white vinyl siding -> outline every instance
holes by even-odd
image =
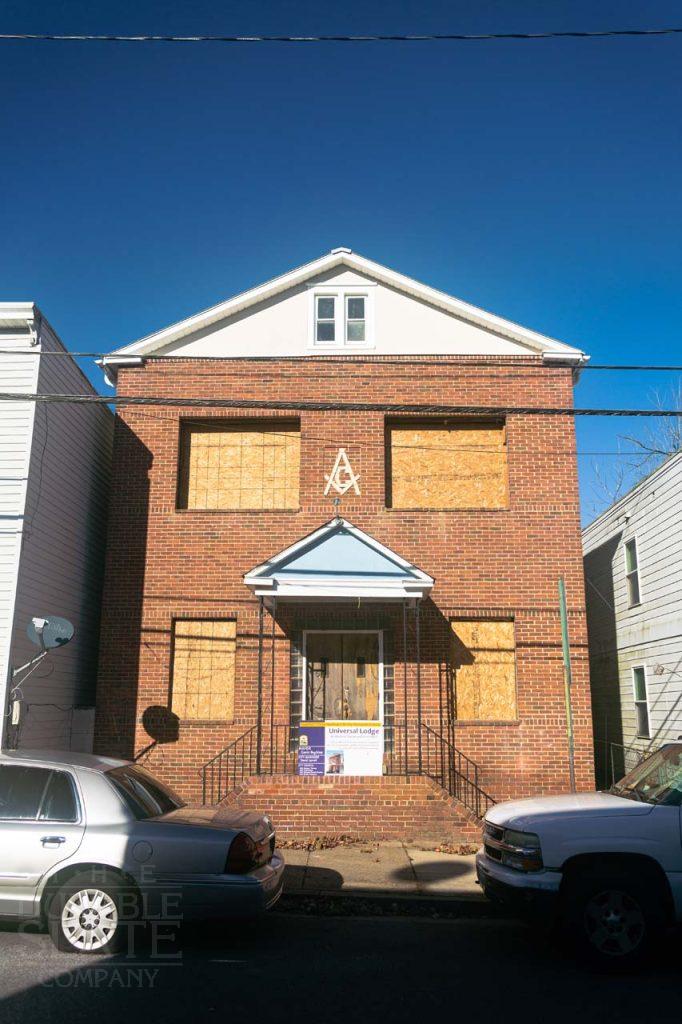
[[[40,666],[22,686],[23,703],[19,747],[26,748],[87,749],[91,744],[97,661],[100,604],[113,424],[113,416],[107,407],[30,402],[27,406],[24,464],[14,455],[14,474],[23,481],[24,496],[12,519],[16,544],[14,566],[2,575],[3,598],[11,590],[13,597],[11,610],[2,606],[6,629],[2,638],[3,684],[9,659],[15,665],[25,663],[37,650],[26,638],[26,626],[33,615],[63,615],[75,625],[75,639],[49,658],[49,666]],[[30,393],[94,394],[94,389],[70,357],[34,354],[24,357],[30,371],[15,388]],[[40,336],[40,350],[63,350],[62,345],[43,320]],[[11,408],[14,418],[20,415],[24,405]],[[1,519],[3,532],[9,530],[8,519]],[[0,415],[10,405],[1,404]],[[7,531],[0,539],[7,541]]]
[[[34,402],[0,402],[0,681],[0,695],[4,690],[4,682],[7,677],[19,562],[21,546],[34,414]],[[16,354],[0,355],[0,390],[4,392],[30,394],[36,390],[39,367],[39,361],[31,346],[28,331],[21,332],[17,332],[2,338],[0,350],[26,350]]]

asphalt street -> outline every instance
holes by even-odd
[[[649,1020],[680,1022],[681,939],[675,935],[665,946],[656,964],[641,975],[616,977],[586,971],[546,940],[546,935],[518,921],[492,918],[447,920],[397,917],[316,917],[276,912],[250,925],[188,934],[174,944],[158,940],[154,951],[147,946],[132,955],[107,958],[83,957],[57,953],[46,934],[28,934],[6,927],[0,931],[0,1021],[49,1024],[114,1020],[127,1022],[211,1020],[288,1022],[297,1019],[326,1024],[376,1020],[380,1024],[422,1023],[427,1019],[461,1020],[464,1014],[478,1022],[579,1020],[582,1024]]]

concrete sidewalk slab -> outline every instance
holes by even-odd
[[[482,893],[476,882],[474,857],[440,853],[393,842],[389,843],[357,844],[321,850],[282,850],[286,864],[284,884],[286,894],[327,894],[397,896],[433,896],[457,899],[484,900]]]

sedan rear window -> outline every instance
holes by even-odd
[[[37,815],[51,773],[49,769],[36,767],[8,765],[2,765],[0,769],[0,820],[19,819],[35,819]]]
[[[144,819],[158,816],[183,807],[184,803],[179,796],[145,770],[137,766],[126,766],[111,770],[106,776],[122,798],[136,819]]]
[[[1,765],[0,770],[0,820],[35,820],[73,822],[78,821],[78,809],[73,780],[69,773],[40,767],[13,765]]]

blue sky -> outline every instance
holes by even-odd
[[[35,299],[73,350],[108,350],[196,311],[341,244],[501,315],[585,348],[596,362],[682,362],[680,273],[682,37],[628,40],[405,44],[215,46],[72,44],[0,44],[0,223],[0,299]],[[0,31],[165,33],[474,32],[682,24],[679,2],[470,2],[398,0],[242,2],[12,2],[0,3]],[[583,406],[650,405],[652,389],[677,383],[670,375],[603,374],[585,373],[575,399]],[[614,466],[616,449],[618,434],[645,429],[637,423],[612,419],[579,423],[582,498],[586,517],[595,509],[594,464]]]

